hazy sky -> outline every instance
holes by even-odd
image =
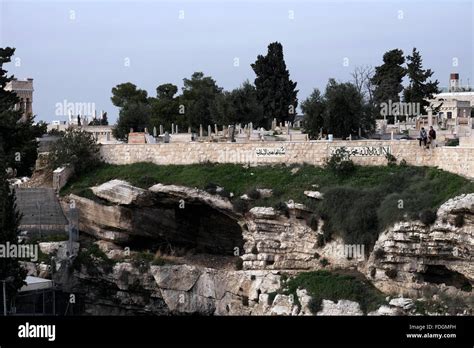
[[[157,85],[170,82],[182,87],[182,79],[191,75],[195,71],[202,71],[216,80],[219,86],[229,89],[237,87],[246,79],[253,81],[255,76],[250,66],[259,54],[265,54],[269,43],[277,40],[283,44],[286,63],[292,79],[298,83],[300,102],[315,88],[323,89],[331,76],[342,81],[350,80],[350,74],[357,65],[380,65],[384,51],[399,47],[408,54],[414,46],[421,51],[425,66],[433,69],[442,86],[447,86],[450,72],[459,72],[463,83],[474,83],[474,68],[473,27],[474,9],[472,1],[278,1],[263,0],[245,1],[151,1],[84,1],[0,0],[0,46],[16,47],[15,61],[5,67],[18,78],[33,77],[35,90],[33,107],[39,121],[65,120],[66,116],[55,114],[57,102],[94,103],[97,110],[105,109],[114,121],[119,111],[110,102],[111,88],[120,83],[130,81],[154,96]],[[234,66],[237,57],[240,66]]]

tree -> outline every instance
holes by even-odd
[[[121,108],[128,104],[133,103],[147,103],[147,91],[139,89],[133,83],[127,82],[128,83],[123,83],[116,86],[112,88],[112,95],[111,100],[114,105]]]
[[[6,179],[6,167],[5,154],[3,148],[3,139],[0,137],[0,244],[5,246],[8,242],[12,245],[18,245],[19,225],[21,217],[16,208],[15,199],[15,192],[9,188],[8,182]],[[27,274],[26,270],[22,268],[17,258],[10,258],[2,257],[0,260],[0,279],[4,280],[12,277],[6,289],[8,294],[8,299],[16,295],[17,290],[25,284],[24,280]]]
[[[273,42],[268,47],[268,52],[266,56],[259,55],[255,63],[251,65],[256,75],[255,83],[258,100],[263,105],[264,122],[267,128],[270,127],[272,121],[275,117],[278,122],[293,121],[296,111],[298,100],[296,87],[297,83],[290,80],[289,72],[286,68],[283,53],[283,47],[279,42]]]
[[[257,97],[256,89],[249,81],[245,81],[241,86],[229,92],[224,92],[216,97],[215,101],[212,108],[212,118],[215,123],[225,125],[234,125],[240,123],[247,123],[251,122],[257,126],[261,126],[263,118],[263,108],[259,103]]]
[[[319,135],[321,131],[324,126],[325,106],[326,108],[325,102],[323,97],[318,89],[314,89],[311,95],[307,99],[303,101],[301,105],[301,109],[304,115],[304,129],[311,139],[318,139]]]
[[[373,100],[374,87],[372,81],[374,74],[374,70],[372,66],[367,65],[365,66],[357,66],[351,74],[353,79],[352,82],[356,87],[358,91],[367,103],[372,104]]]
[[[53,169],[67,165],[73,165],[76,174],[81,174],[94,167],[100,163],[99,148],[92,134],[83,130],[68,128],[64,135],[53,144],[48,156],[48,163],[50,168]]]
[[[172,123],[178,124],[181,128],[187,126],[183,117],[179,117],[179,102],[175,95],[178,91],[178,87],[172,84],[169,83],[158,86],[156,90],[157,94],[156,98],[150,98],[151,109],[150,128],[155,127],[158,129],[161,124],[166,129],[170,129]]]
[[[402,81],[406,73],[406,69],[402,66],[405,62],[403,51],[398,49],[394,49],[385,53],[383,56],[383,64],[375,68],[375,73],[371,80],[371,81],[374,86],[374,101],[378,109],[380,109],[382,102],[387,104],[390,102],[395,103],[400,101],[400,94],[403,89]]]
[[[113,134],[116,139],[124,141],[128,141],[128,134],[131,128],[137,131],[142,131],[149,125],[150,115],[150,108],[146,90],[137,89],[136,85],[129,82],[120,84],[112,88],[112,95],[111,100],[114,105],[120,108],[119,115],[116,126],[113,130]]]
[[[363,104],[362,97],[358,91],[356,86],[349,82],[343,83],[337,83],[334,79],[330,79],[327,85],[325,95],[326,104],[325,121],[325,126],[328,130],[328,132],[333,134],[334,136],[343,138],[347,137],[351,134],[357,134],[359,127],[361,127],[361,116],[363,109]]]
[[[6,175],[7,167],[14,168],[17,149],[23,147],[16,144],[29,144],[32,139],[15,139],[15,135],[19,134],[18,129],[24,126],[18,124],[22,113],[12,110],[19,99],[13,92],[3,90],[7,83],[13,79],[13,76],[8,76],[7,71],[3,69],[3,64],[11,61],[11,56],[15,53],[13,48],[8,47],[6,48],[0,48],[0,244],[4,245],[8,242],[12,244],[18,244],[19,227],[20,216],[16,209],[14,191],[10,190]],[[8,298],[14,296],[19,288],[24,285],[24,280],[27,273],[21,266],[17,258],[0,258],[0,280],[10,279],[12,280],[7,287]]]
[[[3,147],[6,163],[6,167],[14,169],[19,176],[28,176],[32,174],[37,157],[37,149],[38,143],[36,139],[46,133],[46,124],[42,123],[34,124],[34,117],[28,117],[22,120],[22,116],[20,111],[14,111],[14,105],[18,102],[18,98],[14,92],[4,90],[5,85],[12,80],[13,76],[7,76],[7,71],[3,69],[3,64],[10,62],[15,49],[8,47],[6,48],[0,48],[0,131],[3,138]]]
[[[203,72],[194,72],[190,79],[183,79],[184,84],[182,96],[179,99],[180,108],[183,105],[186,124],[194,129],[198,129],[200,125],[209,125],[212,123],[211,114],[211,108],[216,97],[222,92],[222,88],[218,87],[214,79],[208,76],[204,76]]]
[[[419,52],[413,47],[412,55],[407,57],[407,73],[409,80],[409,84],[405,89],[403,94],[404,96],[404,101],[408,103],[419,103],[421,115],[427,113],[427,109],[430,105],[427,99],[432,99],[434,94],[439,93],[438,87],[439,83],[438,80],[432,81],[431,80],[427,81],[434,73],[431,69],[423,70],[422,58]],[[434,108],[434,113],[438,112],[441,105]]]
[[[150,122],[151,106],[147,103],[127,103],[121,109],[119,113],[119,117],[117,121],[116,125],[112,131],[115,138],[122,141],[128,141],[128,134],[132,128],[135,131],[144,131],[145,128],[147,128]]]

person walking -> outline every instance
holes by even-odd
[[[420,131],[420,137],[418,138],[419,140],[419,146],[421,147],[423,141],[423,146],[426,147],[427,143],[427,137],[428,137],[425,129],[422,127]]]
[[[430,147],[435,148],[436,146],[436,131],[434,130],[432,126],[430,126],[430,129],[428,134],[429,138],[429,141]]]

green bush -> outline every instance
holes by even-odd
[[[325,199],[321,202],[320,211],[327,217],[323,229],[325,239],[329,241],[334,233],[340,234],[346,244],[360,244],[373,245],[378,237],[379,230],[378,225],[377,209],[380,202],[380,195],[377,191],[371,190],[360,190],[352,188],[342,187],[337,187],[328,190],[325,194]]]
[[[250,199],[257,200],[261,198],[261,193],[255,188],[253,188],[247,192],[247,195]]]
[[[426,209],[421,212],[419,217],[421,221],[424,225],[428,226],[434,223],[435,222],[437,217],[436,212],[430,209]]]
[[[218,185],[217,185],[214,183],[207,183],[204,188],[205,191],[211,194],[216,194],[216,192]]]
[[[456,139],[448,139],[446,142],[446,146],[459,146],[459,138],[454,138]]]
[[[100,162],[99,147],[95,140],[93,134],[85,131],[69,128],[64,135],[53,144],[48,156],[48,165],[52,170],[67,165],[72,165],[77,176],[98,166]]]
[[[337,149],[326,161],[325,166],[326,170],[327,169],[333,173],[338,176],[347,176],[355,171],[355,166],[353,162],[350,158],[350,154],[345,147],[342,147]]]
[[[322,267],[325,267],[329,265],[329,261],[325,258],[321,258],[323,259],[320,259],[319,263],[320,263]]]
[[[385,155],[386,161],[387,159],[387,164],[388,166],[392,166],[396,165],[397,161],[396,157],[390,153],[388,153]]]
[[[319,220],[318,216],[315,214],[311,214],[308,218],[306,222],[309,227],[313,230],[316,231],[318,230]]]
[[[278,212],[281,214],[287,216],[285,217],[289,217],[290,216],[289,211],[288,205],[284,202],[282,202],[280,201],[275,204],[273,208]]]
[[[92,275],[96,276],[102,273],[101,269],[107,273],[111,272],[115,264],[114,260],[108,258],[106,254],[101,250],[97,244],[91,244],[86,247],[80,250],[78,254],[74,260],[72,265],[73,269],[78,271],[81,269],[81,265],[85,267],[88,273]]]
[[[249,211],[250,207],[248,202],[245,200],[239,198],[235,200],[234,200],[232,204],[235,211],[241,214],[243,214]]]

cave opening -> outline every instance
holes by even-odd
[[[169,251],[180,248],[184,250],[191,250],[195,253],[200,253],[235,256],[237,250],[240,256],[244,243],[241,227],[236,218],[230,216],[203,203],[186,203],[183,208],[175,202],[171,204],[158,203],[150,207],[141,207],[134,212],[133,220],[133,229],[140,232],[129,241],[132,248]]]
[[[421,274],[422,280],[429,283],[438,284],[444,284],[448,286],[453,286],[464,291],[470,292],[472,289],[472,285],[466,277],[460,273],[452,270],[450,270],[443,265],[428,265],[426,271]]]

